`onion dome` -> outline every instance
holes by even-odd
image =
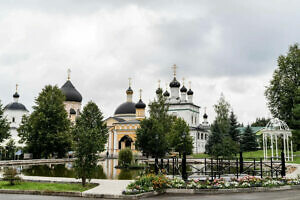
[[[28,111],[24,105],[20,103],[16,102],[13,102],[9,104],[4,107],[4,110],[13,110],[24,111],[28,112]]]
[[[116,115],[121,114],[136,114],[136,108],[135,106],[136,104],[132,102],[126,102],[122,104],[116,109],[114,114]]]
[[[187,93],[187,95],[193,95],[193,92],[190,88]]]
[[[167,90],[162,94],[166,97],[169,97],[170,95],[170,94]]]
[[[168,85],[172,88],[179,88],[180,87],[180,83],[176,80],[176,77],[174,77],[173,81]]]
[[[162,94],[162,92],[163,92],[161,88],[157,88],[156,93],[157,94]]]
[[[136,109],[137,108],[144,109],[146,106],[146,104],[140,99],[138,103],[135,104]]]
[[[64,94],[66,98],[65,101],[69,101],[80,102],[81,104],[82,100],[82,96],[81,95],[76,89],[73,85],[70,80],[67,80],[67,81],[61,88],[62,93]]]
[[[187,88],[183,85],[181,89],[180,88],[180,92],[182,92],[186,93],[187,92]]]
[[[76,113],[76,112],[72,107],[70,110],[70,114],[73,115],[77,114]]]
[[[13,96],[13,98],[19,98],[20,97],[18,93],[16,91]]]
[[[203,116],[204,119],[207,119],[208,117],[209,116],[205,113]]]
[[[126,90],[126,94],[133,94],[133,91],[131,87],[129,86],[130,87]]]

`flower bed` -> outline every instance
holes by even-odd
[[[222,178],[213,180],[214,181],[207,180],[203,181],[197,180],[190,180],[186,182],[178,178],[170,179],[163,175],[147,174],[149,175],[144,175],[140,177],[134,182],[128,185],[126,190],[122,193],[129,195],[137,194],[154,191],[163,191],[168,188],[177,189],[197,189],[195,190],[204,189],[226,189],[239,188],[262,187],[271,187],[287,185],[300,185],[300,179],[295,179],[279,178],[275,179],[269,178],[264,178],[262,179],[257,177],[251,176],[246,176],[238,179],[234,178],[226,181],[226,180]]]

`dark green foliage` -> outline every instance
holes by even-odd
[[[239,141],[239,132],[238,128],[237,130],[238,126],[237,118],[233,111],[231,111],[229,120],[230,122],[229,135],[234,142],[238,143]]]
[[[5,169],[3,176],[3,180],[6,181],[7,181],[11,184],[9,185],[14,185],[18,183],[20,183],[21,179],[22,180],[18,175],[17,170],[14,168],[10,168],[12,167]]]
[[[166,136],[170,133],[174,118],[167,114],[168,106],[165,102],[165,98],[160,94],[158,100],[153,102],[149,105],[150,109],[150,117],[145,119],[141,121],[140,128],[137,129],[136,136],[137,138],[135,142],[137,149],[141,150],[144,154],[153,156],[158,157],[163,157],[169,150],[169,143]]]
[[[35,100],[35,106],[33,106],[33,113],[28,117],[23,117],[21,126],[19,127],[18,131],[22,141],[26,143],[28,151],[33,154],[33,158],[40,158],[42,157],[47,158],[52,155],[57,154],[58,157],[64,157],[67,151],[69,151],[71,147],[71,143],[72,139],[70,133],[70,122],[66,111],[64,107],[64,101],[65,97],[58,87],[56,86],[47,85]]]
[[[250,125],[248,125],[245,130],[242,136],[241,145],[241,150],[244,151],[253,151],[257,150],[258,142],[257,144],[257,139],[255,133],[253,133],[251,128]]]
[[[77,178],[82,178],[82,184],[84,187],[86,183],[86,179],[91,179],[95,172],[97,168],[97,163],[99,158],[98,153],[104,151],[104,146],[107,141],[108,135],[108,130],[104,121],[103,120],[103,116],[97,105],[93,102],[89,102],[83,109],[83,111],[80,116],[76,120],[76,124],[73,130],[75,156],[77,158],[74,166]]]
[[[10,139],[7,143],[5,148],[6,148],[7,153],[6,154],[6,159],[14,159],[14,156],[16,149],[15,143],[13,139]]]
[[[193,138],[190,136],[189,131],[189,127],[186,122],[182,119],[180,118],[176,118],[172,127],[171,130],[170,134],[168,135],[168,139],[170,146],[170,148],[175,150],[175,152],[179,152],[180,155],[182,155],[184,151],[184,149],[187,155],[188,155],[192,154],[193,146]],[[184,138],[184,133],[186,134]]]
[[[207,153],[212,156],[216,157],[221,156],[226,157],[230,157],[234,154],[238,152],[238,144],[237,142],[232,140],[231,135],[231,134],[236,137],[235,133],[230,133],[231,123],[229,116],[230,105],[229,104],[225,99],[223,95],[222,94],[218,102],[219,103],[214,106],[215,107],[215,111],[217,115],[216,118],[211,126],[211,133],[209,137],[208,141],[206,145],[206,153]],[[237,126],[237,122],[236,121],[231,124],[233,125],[232,130],[234,130],[233,127]]]
[[[268,123],[270,120],[270,118],[266,118],[262,117],[263,118],[256,118],[255,123],[254,121],[251,125],[251,127],[265,127]]]
[[[273,116],[278,118],[286,122],[291,127],[292,114],[292,110],[294,106],[297,88],[300,86],[300,50],[297,43],[294,45],[290,46],[288,54],[286,56],[282,55],[277,59],[278,64],[278,68],[274,72],[273,77],[270,83],[265,92],[266,97],[268,101],[268,105],[271,112]]]
[[[124,148],[126,149],[123,149],[119,152],[118,157],[118,165],[121,167],[127,167],[131,164],[133,157],[132,151],[128,148]]]
[[[10,131],[9,133],[10,126],[9,122],[7,120],[3,115],[3,110],[2,105],[0,100],[0,143],[1,143],[6,139],[9,137],[10,137]]]
[[[293,129],[292,132],[293,139],[294,149],[295,150],[299,151],[300,149],[300,87],[298,87],[298,88],[295,99],[295,104],[292,110],[292,119],[291,128]]]

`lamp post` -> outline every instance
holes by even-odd
[[[185,131],[183,134],[183,146],[184,144],[183,148],[183,152],[182,165],[182,178],[185,182],[187,179],[186,164],[186,137],[187,135]]]
[[[157,153],[158,155],[157,149],[156,147],[155,160],[155,172],[156,176],[158,173],[158,156]],[[158,144],[158,136],[156,133],[155,138],[156,144]]]
[[[281,156],[281,168],[282,166],[281,171],[281,176],[284,177],[286,175],[285,170],[285,160],[284,147],[285,143],[284,139],[284,135],[282,135],[282,141]]]

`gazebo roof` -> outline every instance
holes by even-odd
[[[270,120],[270,121],[262,131],[262,132],[272,134],[270,133],[278,134],[282,134],[286,133],[287,134],[291,134],[291,132],[287,124],[283,121],[277,118],[274,118]]]

